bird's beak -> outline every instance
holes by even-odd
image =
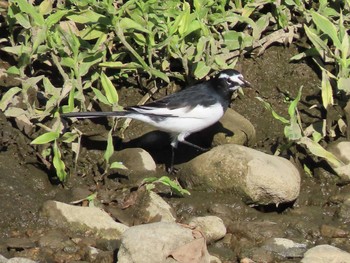
[[[239,77],[239,80],[243,82],[242,88],[243,87],[247,88],[251,87],[251,86],[250,82],[246,81],[243,77]]]

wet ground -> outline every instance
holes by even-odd
[[[228,234],[225,239],[211,246],[209,251],[226,262],[236,262],[237,258],[258,256],[258,247],[269,237],[284,237],[309,245],[329,243],[350,252],[349,230],[350,207],[347,216],[342,204],[349,196],[349,186],[337,186],[333,175],[319,168],[318,176],[311,177],[303,173],[300,197],[293,204],[277,207],[250,207],[243,203],[238,196],[231,193],[200,192],[191,189],[191,196],[183,198],[165,197],[166,201],[174,207],[179,221],[183,222],[190,217],[212,214],[222,218],[228,229]],[[46,237],[56,240],[72,239],[68,232],[63,238],[61,232],[55,232],[39,216],[40,207],[47,199],[68,202],[78,199],[81,192],[87,193],[97,191],[103,196],[116,189],[129,187],[127,179],[117,181],[114,176],[107,177],[103,184],[98,177],[100,172],[98,160],[103,154],[95,148],[104,147],[90,142],[85,144],[88,149],[83,149],[78,166],[64,187],[50,182],[50,174],[40,163],[33,148],[29,145],[30,140],[18,130],[0,112],[0,201],[0,254],[7,256],[25,256],[49,262],[82,260],[81,253],[82,248],[69,251],[63,249],[57,254],[57,247],[44,250],[36,247],[39,241]],[[296,48],[272,47],[262,56],[254,59],[248,58],[242,60],[238,67],[253,85],[255,90],[247,90],[244,96],[240,95],[232,104],[232,108],[247,118],[255,127],[257,135],[256,143],[252,147],[272,154],[279,143],[283,142],[283,125],[272,116],[255,97],[260,96],[270,103],[277,112],[286,117],[288,105],[287,101],[295,97],[300,87],[304,85],[301,108],[304,125],[320,120],[321,113],[316,110],[309,110],[310,105],[321,103],[316,99],[320,92],[318,87],[320,80],[312,68],[305,63],[291,64],[288,59],[297,53]],[[119,90],[121,105],[135,104],[143,96],[135,89],[123,88]],[[133,122],[125,133],[126,138],[135,137],[144,133],[148,128]],[[106,131],[104,124],[85,128],[89,131]],[[164,174],[164,164],[160,161],[159,174]],[[186,154],[187,148],[182,148],[179,154]],[[299,259],[288,259],[288,262],[299,262]],[[163,156],[166,150],[157,152]],[[158,156],[154,156],[157,160],[164,160]],[[68,150],[65,158],[70,159]],[[276,262],[286,262],[286,258]]]

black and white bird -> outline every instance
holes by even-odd
[[[220,72],[213,78],[209,80],[186,88],[178,92],[144,105],[126,107],[123,111],[103,112],[74,112],[61,114],[62,117],[89,118],[108,117],[129,118],[145,122],[163,131],[167,132],[171,135],[172,157],[169,172],[173,172],[174,154],[174,150],[177,146],[179,142],[189,145],[205,152],[205,149],[185,140],[190,134],[200,131],[216,123],[223,116],[231,101],[232,93],[242,87],[250,87],[250,83],[244,79],[241,73],[232,69],[227,69]]]

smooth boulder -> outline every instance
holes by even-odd
[[[244,146],[236,145],[220,145],[182,165],[179,175],[187,186],[205,189],[210,189],[218,191],[233,191],[239,194],[246,203],[259,205],[276,204],[284,203],[293,201],[298,197],[300,189],[300,174],[296,167],[289,161],[281,157],[269,155],[264,153]]]

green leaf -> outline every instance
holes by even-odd
[[[170,83],[170,80],[166,74],[156,69],[152,68],[150,69],[149,70],[151,75],[155,76],[162,79],[163,80],[168,83]]]
[[[57,176],[60,180],[62,182],[66,181],[67,177],[67,174],[65,170],[65,165],[61,158],[61,154],[59,148],[58,148],[56,140],[55,141],[53,147],[53,152],[54,156],[53,157],[53,164],[55,168]]]
[[[285,137],[292,141],[299,140],[302,136],[301,130],[299,126],[296,121],[292,121],[290,125],[286,126],[285,125],[284,132]]]
[[[149,33],[149,30],[146,29],[144,25],[141,25],[129,18],[125,17],[120,20],[119,24],[121,28],[121,29],[125,30],[130,29],[137,30],[142,32]]]
[[[335,25],[328,19],[320,14],[314,11],[311,11],[311,15],[313,20],[318,28],[320,29],[329,36],[332,40],[335,46],[339,49],[341,49],[341,43],[338,37],[337,33],[337,29]]]
[[[227,48],[231,51],[240,49],[241,45],[242,45],[243,39],[244,34],[240,32],[233,31],[223,32],[224,42]]]
[[[302,90],[303,86],[301,86],[298,93],[297,97],[292,101],[288,109],[288,112],[291,118],[295,118],[294,117],[296,113],[297,105],[299,102],[301,98]]]
[[[111,162],[110,168],[113,169],[120,169],[127,170],[128,168],[121,162],[113,162],[112,164]]]
[[[13,2],[15,2],[23,13],[26,13],[30,15],[33,19],[35,24],[39,26],[44,25],[45,23],[43,16],[41,15],[33,5],[27,2],[27,0],[17,0]]]
[[[15,66],[10,66],[12,67],[8,68],[6,72],[9,74],[18,75],[20,75],[21,72],[19,68]]]
[[[104,154],[104,158],[107,164],[109,163],[109,160],[113,153],[114,153],[114,149],[112,133],[112,129],[111,129],[108,134],[107,141],[107,146],[106,150]]]
[[[99,66],[102,67],[114,68],[121,69],[140,69],[143,67],[139,64],[134,62],[126,63],[124,63],[120,61],[117,61],[113,62],[107,62],[99,63]]]
[[[333,105],[333,93],[329,78],[326,71],[324,69],[322,72],[322,77],[321,88],[322,86],[321,92],[322,102],[325,109],[327,110],[329,106]]]
[[[208,75],[209,71],[210,73],[211,68],[204,63],[206,62],[200,61],[199,61],[196,66],[196,67],[194,71],[194,75],[197,79],[201,79]]]
[[[274,111],[270,103],[269,103],[265,101],[260,97],[257,97],[255,98],[262,102],[264,107],[268,110],[271,111],[272,114],[275,119],[280,121],[284,124],[288,124],[290,123],[289,120],[288,120]]]
[[[5,111],[5,110],[8,106],[11,101],[15,95],[21,91],[21,88],[17,87],[14,87],[10,89],[2,96],[0,103],[0,109],[1,111]]]
[[[106,97],[101,91],[97,89],[92,87],[92,89],[97,99],[101,102],[107,105],[110,105],[110,103]]]
[[[51,131],[43,134],[34,139],[30,144],[45,144],[54,141],[59,138],[59,134],[60,133]]]
[[[66,143],[70,143],[76,140],[79,136],[79,135],[80,134],[71,132],[67,132],[63,134],[62,137],[62,141]]]
[[[305,32],[307,36],[310,40],[317,50],[318,52],[325,51],[330,51],[328,47],[324,41],[314,33],[305,25],[304,26]]]
[[[59,10],[47,17],[45,21],[48,29],[50,29],[51,26],[59,22],[62,18],[64,16],[70,11],[68,10]]]
[[[39,6],[39,13],[43,15],[50,14],[52,11],[52,0],[43,0]]]
[[[39,28],[40,27],[35,28],[37,29],[33,44],[32,53],[33,54],[37,53],[37,50],[40,44],[41,45],[46,40],[47,32],[47,28],[45,25],[41,27]]]
[[[336,167],[340,167],[344,165],[344,163],[338,159],[337,158],[337,157],[330,152],[326,150],[318,143],[314,141],[307,137],[302,137],[298,143],[300,144],[304,144],[310,151],[313,154],[319,157],[323,158],[332,165]]]
[[[109,103],[113,105],[118,103],[118,94],[114,86],[107,76],[102,72],[100,78],[101,76],[101,83],[104,90],[106,94],[106,97]]]
[[[27,29],[31,28],[32,24],[31,26],[30,21],[28,15],[24,13],[19,13],[14,16],[17,21],[23,28]]]
[[[102,23],[100,22],[107,19],[106,16],[99,14],[89,9],[85,10],[84,12],[72,14],[67,16],[68,19],[73,21],[77,23],[83,24],[94,23]]]

